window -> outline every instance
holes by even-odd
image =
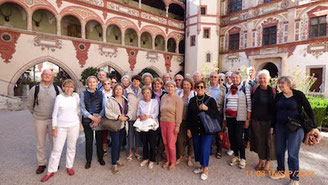
[[[264,3],[267,3],[272,1],[274,0],[264,0]]]
[[[228,5],[228,12],[231,13],[236,12],[242,10],[242,0],[229,0]]]
[[[319,17],[311,18],[310,21],[311,25],[310,30],[310,37],[315,37],[326,36],[327,27],[326,16],[323,16]]]
[[[207,7],[203,6],[201,8],[201,15],[206,15],[206,8]]]
[[[210,28],[204,28],[203,33],[203,38],[210,38]]]
[[[195,35],[192,35],[190,38],[190,44],[191,46],[195,46],[196,42],[196,38]]]
[[[276,44],[277,26],[271,26],[273,27],[268,27],[263,29],[263,45],[266,46],[270,45],[274,45]]]
[[[208,53],[206,55],[206,62],[209,62],[210,64],[211,60],[211,55],[212,54]]]
[[[234,50],[239,50],[239,42],[240,34],[238,33],[236,34],[231,34],[229,37],[229,50],[233,51]]]

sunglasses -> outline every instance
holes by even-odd
[[[216,76],[210,76],[210,78],[219,78]]]
[[[105,83],[102,85],[110,85],[112,83]]]
[[[219,79],[219,81],[224,81],[224,79]]]
[[[112,81],[112,83],[116,84],[118,82]]]
[[[196,89],[204,89],[204,86],[196,86]]]

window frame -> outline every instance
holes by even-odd
[[[242,10],[242,6],[243,4],[242,0],[228,0],[228,7],[227,9],[229,14],[240,11]],[[241,5],[238,5],[239,4]]]
[[[273,26],[268,26],[263,28],[262,39],[262,46],[269,46],[276,45],[277,43],[277,31],[278,33],[277,27],[278,29],[277,25],[271,25]],[[266,45],[265,42],[265,30],[268,29],[269,29],[269,33],[267,35],[270,37],[268,38],[269,44]],[[272,44],[271,41],[271,37],[273,36],[274,33],[275,38],[275,43]],[[273,33],[272,32],[272,28],[275,28],[275,32]]]
[[[310,17],[309,20],[310,18],[309,23],[309,38],[315,38],[326,37],[327,35],[327,25],[328,27],[327,20],[327,15],[322,15],[324,16]],[[312,27],[316,25],[312,25],[312,21],[313,19],[317,19],[318,23],[316,24],[317,28],[317,36],[313,36],[312,33]],[[321,26],[324,26],[325,30],[324,28],[325,32],[325,35],[320,35],[320,30]],[[323,17],[325,18],[325,23],[320,24],[322,23],[320,23],[320,18],[324,18]]]
[[[203,30],[203,38],[206,39],[210,39],[211,37],[211,28],[207,27],[204,27]],[[207,35],[205,35],[205,31],[208,31],[208,37],[204,37]]]
[[[237,33],[229,34],[229,45],[228,47],[229,51],[234,51],[239,50],[240,46],[240,32]],[[236,44],[237,42],[237,46]]]
[[[196,35],[191,35],[190,38],[190,46],[192,47],[196,45]]]
[[[200,13],[201,15],[205,15],[207,14],[207,6],[206,5],[202,5],[201,7],[200,5]],[[202,13],[202,9],[204,9],[205,13],[204,11],[204,14]]]

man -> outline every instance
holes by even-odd
[[[182,81],[184,78],[182,75],[178,74],[174,77],[174,80],[176,84],[176,88],[175,93],[179,95],[181,93],[182,89]]]
[[[32,113],[34,120],[36,137],[37,153],[38,167],[35,174],[39,174],[43,173],[46,167],[47,160],[46,157],[46,148],[45,146],[47,134],[48,134],[50,145],[52,149],[53,144],[52,127],[52,114],[56,96],[62,91],[58,86],[53,85],[52,81],[53,77],[52,71],[49,69],[45,69],[41,75],[41,83],[31,88],[28,98],[27,109]]]
[[[230,72],[226,72],[225,77],[225,84],[224,84],[227,89],[229,89],[231,87],[232,83],[232,77],[231,79],[232,75],[232,72],[228,71]]]
[[[219,77],[217,72],[211,72],[210,75],[210,84],[208,90],[208,95],[209,95],[214,98],[217,103],[218,110],[220,114],[220,123],[224,122],[223,121],[223,106],[226,88],[222,85],[219,84]],[[219,143],[220,141],[218,134],[216,134],[215,141],[215,142],[217,148],[216,157],[217,159],[221,159],[222,154],[221,153],[221,148]],[[221,126],[222,128],[222,125]]]
[[[164,74],[162,77],[162,78],[164,85],[164,87],[167,81],[171,81],[172,79],[170,75],[171,74]]]
[[[193,76],[193,80],[195,84],[203,79],[202,78],[202,77],[200,72],[196,71],[197,72],[194,72]]]
[[[99,81],[97,88],[97,90],[102,91],[103,91],[103,86],[102,85],[103,81],[107,78],[107,73],[104,71],[102,70],[98,72],[97,77]]]

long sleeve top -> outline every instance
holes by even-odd
[[[184,105],[183,101],[178,95],[174,94],[172,97],[167,94],[163,95],[163,96],[161,100],[160,113],[160,120],[163,122],[168,122],[175,123],[176,125],[176,127],[180,127],[181,121],[182,123],[183,109]]]
[[[90,113],[86,110],[84,99],[84,93],[81,94],[80,104],[81,112],[83,117],[86,118],[92,114]],[[104,93],[103,95],[103,100],[101,100],[105,103],[102,104],[102,109],[100,113],[98,114],[101,115],[103,118],[105,115],[105,105],[106,103],[104,102],[107,102],[107,99]]]
[[[61,94],[56,97],[54,108],[52,115],[52,126],[55,127],[69,127],[78,125],[80,121],[79,118],[78,114],[80,113],[79,101],[79,96],[77,93],[73,93],[70,97],[64,94]]]
[[[157,100],[155,99],[151,99],[151,102],[147,102],[143,100],[140,100],[138,104],[137,113],[137,117],[139,117],[139,115],[152,115],[152,118],[156,120],[158,120],[159,110],[159,105]],[[148,110],[150,110],[149,114],[148,111]]]

